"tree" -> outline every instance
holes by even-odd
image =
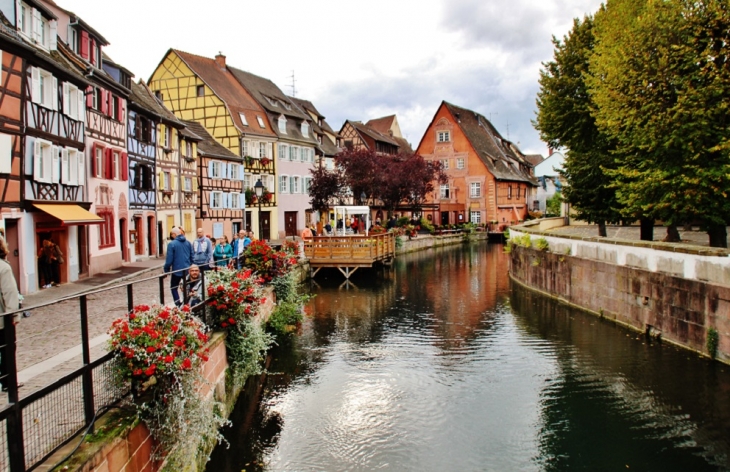
[[[553,194],[550,198],[546,200],[546,216],[560,216],[561,212],[561,207],[563,200],[561,192],[557,191],[557,192]]]
[[[613,0],[596,17],[596,44],[587,79],[590,95],[596,105],[595,114],[597,127],[617,143],[616,166],[609,174],[616,182],[617,198],[628,214],[644,214],[673,226],[698,219],[708,232],[711,246],[727,247],[726,225],[730,218],[730,134],[728,110],[730,102],[730,9],[725,0]]]
[[[330,170],[326,169],[320,161],[320,165],[311,170],[312,178],[309,190],[311,208],[321,214],[328,212],[333,200],[343,198],[344,180],[340,170],[337,168]]]
[[[599,236],[606,236],[606,222],[618,222],[621,215],[612,181],[605,171],[613,167],[612,144],[608,137],[597,128],[593,114],[595,106],[588,92],[585,80],[588,73],[589,61],[594,47],[593,20],[589,15],[581,21],[575,18],[572,30],[562,41],[553,36],[554,60],[543,64],[539,79],[540,89],[537,100],[537,117],[533,124],[540,133],[542,139],[552,148],[568,148],[562,174],[567,182],[564,191],[564,197],[578,218],[599,225]]]

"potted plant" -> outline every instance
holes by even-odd
[[[262,196],[262,201],[266,203],[270,203],[272,201],[273,197],[272,193],[267,190],[264,190]]]
[[[256,197],[255,192],[252,188],[247,188],[244,193],[245,193],[245,198],[247,206],[249,206],[255,203],[256,203]]]
[[[264,157],[260,159],[261,164],[263,167],[267,167],[271,163],[271,159],[268,158],[268,157]]]
[[[244,157],[244,159],[245,165],[249,167],[254,165],[254,159],[252,156],[248,155]]]

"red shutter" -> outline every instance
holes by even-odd
[[[121,97],[117,97],[118,103],[117,112],[118,116],[116,117],[118,121],[123,122],[124,118],[124,102],[122,98]]]
[[[93,39],[91,39],[90,46],[90,53],[89,53],[91,65],[97,65],[98,59],[96,56],[96,41]]]
[[[128,168],[127,157],[127,153],[123,152],[121,154],[121,180],[125,181],[128,180]]]
[[[90,86],[90,87],[87,88],[86,93],[86,105],[89,110],[93,108],[93,102],[94,88]]]
[[[99,174],[99,170],[97,169],[96,152],[96,147],[97,147],[96,143],[94,143],[91,148],[91,173],[93,177],[97,177]]]
[[[99,89],[99,90],[101,97],[101,111],[104,115],[108,113],[107,102],[107,91],[103,89]]]
[[[81,56],[86,59],[90,58],[89,57],[89,39],[88,32],[82,30],[81,35]]]
[[[105,178],[110,180],[113,179],[113,172],[112,149],[108,147],[105,151],[105,157],[104,162],[105,166],[104,177]]]

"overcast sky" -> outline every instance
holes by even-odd
[[[272,80],[287,94],[292,94],[292,70],[296,80],[296,96],[311,100],[337,132],[345,119],[362,121],[395,113],[406,138],[416,147],[442,99],[481,113],[493,122],[502,135],[519,144],[524,153],[548,153],[530,122],[534,117],[540,62],[552,59],[551,35],[563,36],[570,30],[572,19],[597,10],[600,0],[369,0],[365,2],[345,0],[205,0],[55,0],[61,6],[76,13],[112,43],[105,52],[140,78],[147,79],[170,47],[211,58],[221,51],[229,64]]]

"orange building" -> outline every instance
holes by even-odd
[[[416,152],[428,160],[439,160],[443,165],[449,181],[427,198],[427,206],[432,208],[425,213],[427,218],[440,225],[470,222],[478,224],[509,225],[525,219],[537,182],[532,173],[532,166],[515,144],[503,138],[485,117],[472,111],[443,101],[421,140]]]

